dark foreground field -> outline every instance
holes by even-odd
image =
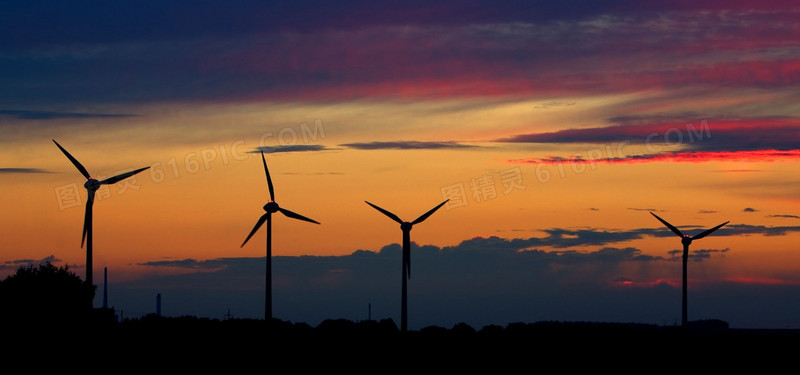
[[[430,367],[452,370],[492,369],[494,373],[517,372],[538,372],[544,364],[570,370],[613,369],[627,373],[646,363],[639,373],[681,368],[690,364],[711,370],[730,369],[754,365],[763,371],[794,362],[800,345],[800,331],[731,329],[725,322],[715,320],[694,322],[688,327],[592,322],[553,322],[515,323],[504,326],[493,325],[476,328],[461,323],[451,327],[430,327],[401,333],[392,320],[370,321],[326,320],[316,326],[275,319],[271,321],[243,319],[218,320],[193,317],[161,317],[154,315],[117,322],[107,313],[89,324],[28,327],[18,325],[5,329],[7,334],[18,339],[20,351],[30,354],[26,348],[39,351],[46,357],[66,353],[80,359],[87,355],[98,361],[111,361],[139,371],[152,366],[156,369],[206,370],[223,366],[236,373],[255,370],[255,365],[269,369],[278,364],[287,372],[305,372],[327,366],[374,373],[393,372],[399,369],[421,369]]]

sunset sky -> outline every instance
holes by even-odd
[[[229,309],[239,317],[263,317],[264,229],[240,248],[269,198],[259,152],[264,151],[280,206],[321,222],[321,226],[273,215],[275,317],[314,324],[325,318],[365,319],[369,302],[374,317],[399,320],[401,231],[397,224],[365,204],[366,199],[410,221],[448,198],[450,202],[413,230],[412,277],[409,282],[410,328],[466,322],[477,325],[540,320],[600,320],[671,324],[680,319],[680,240],[648,213],[654,212],[691,235],[729,220],[728,226],[693,244],[689,272],[689,319],[719,318],[739,327],[800,327],[800,6],[794,1],[478,1],[449,3],[425,1],[183,1],[28,1],[2,5],[0,21],[6,31],[0,41],[0,271],[3,278],[20,266],[50,260],[84,275],[85,254],[80,239],[86,193],[83,177],[51,141],[55,139],[99,179],[150,165],[148,170],[99,192],[94,205],[94,278],[101,304],[103,266],[109,268],[111,303],[131,317],[152,312],[156,292],[164,294],[167,314],[221,317]]]

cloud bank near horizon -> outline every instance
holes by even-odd
[[[675,236],[667,230],[645,228],[627,231],[569,230],[556,228],[547,230],[545,237],[525,239],[487,238],[477,237],[449,247],[413,244],[409,293],[411,324],[417,329],[429,325],[448,326],[462,321],[474,326],[540,320],[632,321],[650,323],[672,322],[680,318],[680,244],[653,255],[634,247],[613,244],[652,236]],[[273,256],[273,293],[276,317],[313,324],[331,318],[365,319],[366,306],[371,304],[374,318],[396,318],[399,305],[401,246],[392,243],[376,251],[359,250],[344,256]],[[158,292],[172,299],[175,314],[223,315],[225,306],[241,317],[260,318],[263,313],[264,257],[164,260],[141,263],[146,268],[184,270],[175,274],[169,272],[111,286],[124,299],[131,300]],[[726,257],[736,257],[736,249],[692,249],[690,261],[691,319],[719,318],[739,326],[765,324],[752,315],[758,305],[742,304],[742,294],[759,300],[800,290],[800,280],[756,279],[727,273],[713,266]],[[800,231],[800,227],[766,227],[739,225],[718,232],[720,236],[758,235],[783,235]],[[790,319],[788,310],[773,313]],[[713,294],[715,298],[705,300],[697,296]],[[576,250],[583,246],[594,246],[588,250]]]

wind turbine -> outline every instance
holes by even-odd
[[[420,223],[426,219],[442,206],[450,200],[448,199],[438,205],[411,222],[404,222],[396,215],[367,201],[364,201],[374,208],[398,223],[403,233],[402,270],[402,291],[401,314],[401,331],[407,331],[407,280],[410,279],[410,232],[414,224]]]
[[[254,227],[240,247],[243,247],[261,226],[266,222],[267,231],[266,246],[266,288],[265,311],[265,319],[269,322],[272,318],[271,273],[271,239],[272,235],[271,222],[272,213],[280,212],[288,217],[313,223],[321,224],[314,220],[280,207],[274,200],[274,189],[264,156],[262,150],[261,155],[268,186],[269,194],[269,200],[263,207],[265,214],[260,217]]]
[[[143,171],[151,167],[145,167],[111,177],[100,181],[91,177],[86,168],[57,142],[53,138],[53,141],[56,145],[66,156],[78,170],[87,180],[83,185],[87,190],[87,199],[82,237],[81,248],[86,242],[86,281],[88,285],[93,286],[92,259],[93,244],[92,239],[92,211],[95,194],[98,189],[103,185],[108,185],[116,183]]]
[[[687,266],[689,246],[693,241],[703,238],[730,222],[728,221],[694,236],[685,235],[677,228],[655,214],[650,212],[653,216],[661,222],[674,233],[681,238],[681,243],[683,244],[682,267],[682,326],[686,326],[688,321],[687,298]]]

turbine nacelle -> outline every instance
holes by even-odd
[[[400,227],[402,231],[409,231],[412,229],[413,225],[412,223],[408,222],[404,222],[402,223],[401,223]]]
[[[102,183],[98,180],[93,178],[89,178],[84,184],[84,187],[88,190],[98,190],[101,184]]]
[[[691,244],[693,240],[689,235],[683,235],[681,241],[682,244],[687,246]]]
[[[269,202],[263,206],[264,211],[265,211],[269,213],[275,213],[279,211],[279,206],[275,201],[271,201]]]

